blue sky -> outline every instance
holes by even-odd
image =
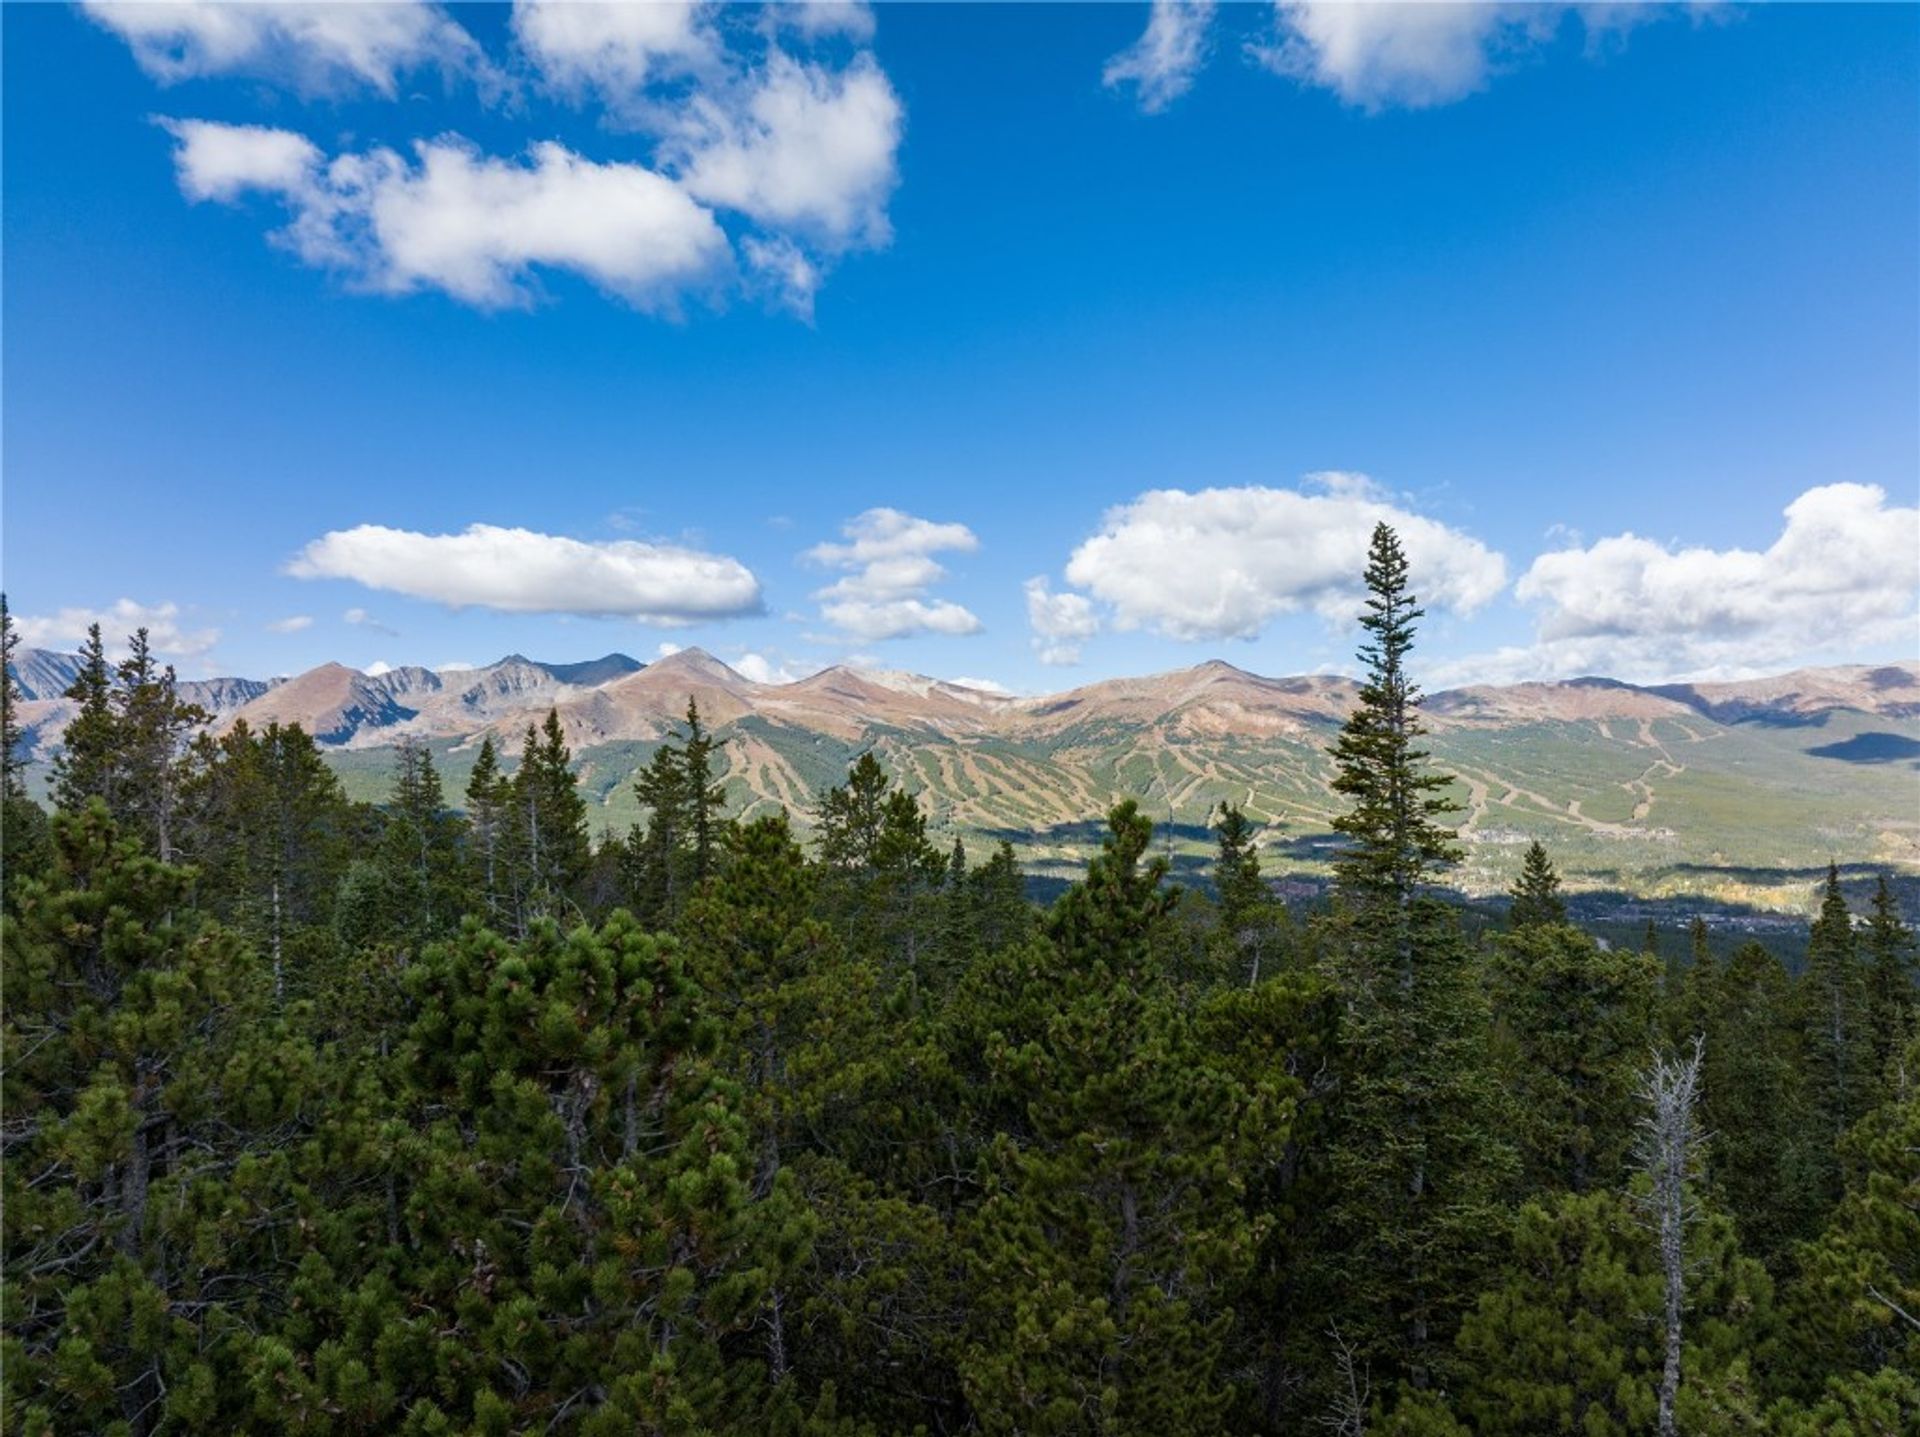
[[[1423,652],[1433,682],[1609,673],[1646,680],[1914,656],[1920,565],[1919,9],[1893,5],[1631,10],[1597,34],[1572,12],[1223,7],[993,6],[694,11],[636,28],[615,12],[402,7],[316,28],[221,6],[184,6],[174,31],[120,9],[9,5],[4,12],[5,587],[30,639],[64,647],[87,617],[150,622],[186,674],[292,672],[316,663],[482,663],[514,649],[551,660],[696,643],[765,676],[847,659],[1036,691],[1220,658],[1275,675],[1347,664],[1354,559],[1374,518],[1400,524],[1433,607]]]

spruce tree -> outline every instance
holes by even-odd
[[[0,592],[0,875],[11,876],[37,869],[46,855],[46,815],[28,795],[22,774],[26,762],[18,718],[19,688],[14,666],[19,637],[11,617],[4,592]]]
[[[1590,935],[1567,925],[1528,921],[1497,937],[1489,974],[1500,1057],[1514,1102],[1513,1127],[1527,1187],[1534,1192],[1584,1192],[1618,1187],[1633,1132],[1638,1069],[1654,1037],[1659,966],[1645,954],[1602,948]]]
[[[112,703],[121,782],[115,815],[125,817],[163,861],[173,861],[176,855],[181,794],[187,778],[187,737],[210,720],[203,708],[179,700],[174,670],[155,661],[146,628],[139,628],[129,641],[129,656],[118,665]]]
[[[1806,966],[1798,984],[1796,998],[1805,1044],[1809,1098],[1824,1135],[1824,1186],[1831,1197],[1838,1196],[1839,1172],[1833,1146],[1870,1105],[1873,1075],[1869,1055],[1871,1035],[1866,1009],[1866,989],[1859,963],[1852,917],[1841,888],[1837,865],[1829,864],[1819,913],[1810,930]]]
[[[1705,1059],[1702,1128],[1713,1135],[1708,1176],[1720,1207],[1736,1220],[1744,1250],[1766,1262],[1777,1263],[1795,1242],[1811,1236],[1822,1213],[1831,1176],[1833,1135],[1810,1085],[1795,986],[1778,960],[1757,942],[1747,942],[1713,970],[1710,984],[1701,984]]]
[[[1566,922],[1566,906],[1560,894],[1560,879],[1544,847],[1537,839],[1529,844],[1524,858],[1522,872],[1509,894],[1511,900],[1508,915],[1509,924],[1517,929],[1533,926],[1557,925]]]
[[[1382,523],[1374,532],[1365,578],[1369,598],[1360,623],[1368,638],[1359,653],[1368,672],[1335,747],[1335,789],[1352,803],[1333,825],[1349,842],[1335,863],[1338,922],[1321,965],[1344,1005],[1340,1075],[1330,1153],[1329,1250],[1338,1249],[1353,1280],[1325,1282],[1339,1310],[1327,1315],[1383,1379],[1424,1387],[1448,1364],[1454,1324],[1498,1228],[1500,1200],[1514,1165],[1489,1057],[1489,1023],[1484,990],[1454,913],[1429,892],[1434,879],[1460,852],[1442,820],[1456,811],[1419,747],[1419,694],[1405,668],[1421,612],[1408,588],[1407,563],[1395,533]]]
[[[472,884],[481,897],[481,919],[492,927],[503,927],[508,916],[510,883],[507,872],[507,828],[511,821],[511,786],[501,771],[491,733],[484,737],[465,791],[471,839]]]
[[[841,873],[855,873],[872,868],[886,818],[885,805],[890,786],[887,775],[871,751],[863,753],[850,768],[845,784],[829,788],[820,797],[816,811],[816,839],[822,864]]]
[[[703,882],[714,873],[725,804],[723,788],[714,782],[714,755],[721,746],[703,726],[696,701],[690,696],[685,717],[686,730],[681,749],[681,768],[690,852],[690,877],[695,886]]]
[[[112,674],[107,661],[99,624],[90,624],[80,669],[64,696],[78,704],[78,710],[63,732],[61,748],[53,764],[53,789],[56,806],[68,812],[82,810],[89,799],[100,798],[113,813],[121,800],[124,779],[119,729],[113,707]]]
[[[555,708],[551,708],[538,730],[529,725],[523,747],[522,760],[511,782],[517,833],[516,854],[521,866],[524,893],[522,925],[537,916],[556,916],[570,908],[577,888],[589,871],[591,855],[585,804],[572,773],[572,756]]]
[[[1218,933],[1236,977],[1244,971],[1248,986],[1258,986],[1271,950],[1278,945],[1281,913],[1261,875],[1253,827],[1239,807],[1222,803],[1217,821],[1214,884],[1220,906]]]
[[[19,692],[15,669],[15,657],[19,636],[13,623],[4,592],[0,592],[0,798],[10,804],[27,796],[20,774],[23,760],[17,710]]]
[[[1916,1001],[1915,982],[1915,942],[1912,930],[1905,924],[1885,874],[1878,879],[1869,917],[1860,938],[1866,957],[1866,1005],[1870,1039],[1869,1061],[1873,1077],[1878,1080],[1903,1046],[1912,1029]]]
[[[1461,856],[1453,831],[1444,822],[1460,810],[1445,794],[1451,779],[1426,768],[1427,753],[1418,748],[1420,694],[1405,667],[1422,611],[1408,586],[1408,565],[1396,533],[1383,522],[1374,531],[1364,578],[1369,597],[1359,622],[1368,637],[1358,654],[1367,672],[1356,703],[1331,751],[1336,764],[1335,791],[1350,799],[1350,807],[1334,819],[1333,828],[1349,840],[1334,864],[1339,895],[1360,922],[1386,942],[1403,989],[1412,987],[1415,960],[1410,925],[1411,902],[1439,869]]]

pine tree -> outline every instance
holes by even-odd
[[[1565,1434],[1569,1437],[1627,1437],[1651,1432],[1657,1422],[1663,1373],[1660,1347],[1648,1340],[1647,1319],[1663,1309],[1663,1276],[1656,1249],[1629,1202],[1612,1190],[1528,1202],[1516,1216],[1506,1264],[1463,1323],[1458,1343],[1462,1374],[1446,1404],[1463,1425],[1443,1430],[1485,1433]],[[1683,1296],[1689,1325],[1684,1367],[1690,1382],[1703,1387],[1715,1382],[1749,1350],[1769,1291],[1765,1274],[1738,1253],[1730,1223],[1708,1215],[1690,1229]],[[1421,1430],[1403,1414],[1389,1431]],[[1676,1404],[1692,1418],[1695,1393]],[[1718,1431],[1717,1427],[1689,1422],[1684,1431]]]
[[[1815,1380],[1852,1367],[1868,1373],[1885,1367],[1920,1373],[1920,1034],[1915,1034],[1889,1064],[1891,1081],[1885,1101],[1853,1128],[1843,1142],[1847,1176],[1846,1189],[1820,1237],[1803,1254],[1793,1313],[1800,1357]]]
[[[1500,1052],[1514,1103],[1514,1128],[1527,1187],[1536,1192],[1568,1190],[1578,1193],[1619,1186],[1633,1131],[1638,1068],[1653,1038],[1659,967],[1644,954],[1603,949],[1589,935],[1567,925],[1527,921],[1497,938],[1489,974]]]
[[[1852,917],[1840,885],[1837,865],[1830,864],[1819,913],[1810,930],[1806,967],[1797,987],[1796,1000],[1805,1044],[1808,1093],[1823,1135],[1822,1185],[1830,1200],[1839,1196],[1839,1169],[1833,1146],[1869,1106],[1873,1077],[1869,1056],[1871,1038],[1864,976],[1859,965]]]
[[[1515,929],[1566,923],[1566,906],[1560,895],[1560,879],[1543,845],[1535,840],[1529,844],[1524,858],[1522,873],[1510,892],[1509,923]]]
[[[947,971],[957,973],[976,957],[979,949],[980,919],[964,841],[956,834],[951,847],[943,875],[939,901],[942,912],[942,963]]]
[[[742,1091],[741,1113],[751,1134],[749,1192],[764,1200],[787,1193],[803,1115],[832,1111],[837,1090],[863,1058],[874,1017],[871,974],[840,952],[827,925],[813,917],[816,879],[781,812],[741,825],[728,835],[729,857],[717,877],[689,901],[686,921],[690,966],[723,1030],[722,1070]],[[771,1378],[783,1381],[793,1365],[792,1285],[776,1281],[767,1292],[760,1319],[765,1331],[765,1357]],[[811,1033],[836,1033],[836,1051],[829,1060],[812,1047]]]
[[[192,873],[157,861],[121,832],[97,798],[83,810],[53,819],[50,873],[11,886],[3,932],[7,998],[4,1026],[6,1383],[10,1425],[24,1431],[125,1432],[240,1430],[244,1410],[220,1402],[245,1380],[230,1339],[278,1317],[281,1147],[303,1108],[314,1100],[312,1051],[270,1015],[262,967],[232,934],[204,921],[191,905]]]
[[[1407,563],[1391,528],[1376,527],[1365,577],[1370,597],[1360,622],[1369,639],[1359,652],[1368,674],[1333,752],[1338,772],[1333,786],[1353,804],[1333,825],[1350,841],[1335,864],[1339,920],[1322,961],[1323,971],[1344,1004],[1341,1074],[1328,1162],[1332,1192],[1327,1243],[1357,1280],[1325,1283],[1342,1310],[1328,1317],[1384,1379],[1426,1387],[1448,1361],[1454,1322],[1499,1223],[1498,1202],[1514,1166],[1488,1055],[1490,1026],[1483,989],[1455,914],[1425,890],[1459,851],[1441,820],[1456,811],[1419,748],[1418,694],[1404,667],[1420,611],[1407,587]]]
[[[146,628],[139,628],[129,641],[129,655],[117,668],[112,705],[122,779],[116,814],[128,820],[164,862],[174,860],[181,795],[186,779],[188,736],[210,720],[203,708],[179,700],[174,670],[155,663]]]
[[[456,819],[446,810],[442,785],[429,748],[416,737],[405,736],[395,745],[395,773],[374,875],[381,890],[379,930],[368,935],[377,943],[405,940],[417,950],[422,944],[456,926],[455,910],[463,895],[459,874],[461,855]]]
[[[16,704],[19,696],[15,667],[18,638],[4,592],[0,592],[0,798],[10,804],[26,797],[24,784],[20,776],[23,760]]]
[[[885,805],[890,786],[887,775],[870,750],[861,754],[849,771],[846,784],[827,789],[819,798],[816,813],[816,840],[822,862],[827,868],[845,873],[871,870],[885,824]]]
[[[1810,1093],[1794,985],[1779,961],[1760,944],[1748,941],[1710,972],[1710,982],[1700,984],[1705,1054],[1702,1127],[1713,1135],[1709,1179],[1719,1207],[1736,1220],[1744,1250],[1766,1262],[1777,1262],[1794,1242],[1811,1236],[1822,1213],[1833,1139]]]
[[[521,762],[511,782],[516,834],[514,850],[521,876],[521,926],[523,931],[534,917],[558,915],[570,906],[576,889],[588,873],[591,855],[584,799],[580,796],[572,771],[572,756],[555,709],[551,709],[537,732],[530,724],[524,742]]]
[[[1261,875],[1253,828],[1239,807],[1222,803],[1216,825],[1217,834],[1213,884],[1221,904],[1218,931],[1236,975],[1245,968],[1248,986],[1257,986],[1263,976],[1263,965],[1279,941],[1279,926],[1283,915]]]
[[[112,675],[107,662],[99,624],[91,624],[82,651],[82,666],[64,696],[78,704],[78,711],[63,732],[62,746],[53,764],[53,788],[56,805],[67,812],[80,811],[92,797],[102,799],[114,813],[121,799],[124,779],[119,732],[112,700]]]
[[[242,719],[217,739],[201,737],[195,775],[185,794],[187,853],[200,873],[200,901],[267,951],[277,999],[287,996],[291,969],[296,993],[316,975],[306,972],[330,938],[336,889],[353,855],[355,832],[350,808],[313,740],[297,725],[270,724],[258,734]]]
[[[509,915],[508,834],[512,810],[511,785],[501,771],[491,733],[484,736],[465,793],[472,841],[473,885],[481,896],[481,916],[489,926],[503,928]]]
[[[1866,955],[1866,1014],[1870,1035],[1869,1061],[1872,1074],[1877,1080],[1902,1047],[1912,1029],[1916,1001],[1915,984],[1915,944],[1913,932],[1904,922],[1885,874],[1880,875],[1861,942]]]
[[[702,725],[696,701],[690,696],[685,718],[686,732],[682,747],[681,769],[690,849],[690,878],[697,887],[714,873],[725,802],[723,789],[713,781],[713,756],[720,746]]]
[[[19,688],[14,666],[19,637],[11,617],[4,592],[0,592],[0,874],[9,876],[37,870],[46,855],[46,818],[39,806],[29,797],[21,774],[26,762],[18,719]]]
[[[1396,533],[1382,522],[1374,530],[1365,577],[1369,598],[1359,624],[1369,637],[1358,653],[1368,673],[1332,753],[1336,764],[1335,791],[1351,799],[1351,807],[1333,820],[1333,827],[1350,841],[1334,864],[1339,894],[1361,922],[1387,938],[1403,989],[1412,987],[1414,959],[1408,917],[1412,900],[1436,870],[1461,856],[1453,832],[1443,821],[1460,810],[1444,793],[1451,780],[1424,767],[1428,755],[1415,746],[1424,731],[1418,717],[1420,694],[1404,667],[1422,612],[1408,588],[1408,566]]]
[[[1026,896],[1026,882],[1010,842],[1002,838],[986,862],[973,870],[970,879],[978,918],[980,943],[986,952],[997,952],[1019,947],[1033,928],[1034,911]]]
[[[1162,857],[1149,858],[1152,823],[1129,801],[1112,810],[1107,844],[1049,914],[1046,953],[1005,953],[969,977],[970,1021],[991,1034],[975,1103],[1020,1113],[982,1168],[988,1197],[961,1227],[972,1300],[960,1363],[963,1383],[982,1430],[997,1433],[1206,1434],[1227,1431],[1227,1292],[1249,1280],[1265,1226],[1246,1200],[1247,1176],[1284,1145],[1300,1085],[1277,1060],[1287,1035],[1273,1035],[1254,1061],[1239,1049],[1253,996],[1234,992],[1215,1026],[1189,1018],[1153,961],[1153,930],[1173,901]]]

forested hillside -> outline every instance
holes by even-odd
[[[451,794],[429,743],[394,749],[379,802],[355,801],[299,724],[237,722],[212,734],[140,637],[110,666],[97,630],[76,674],[48,812],[23,787],[9,629],[4,713],[4,1429],[25,1433],[1133,1434],[1902,1434],[1920,1430],[1920,1053],[1913,935],[1885,879],[1854,913],[1836,871],[1791,964],[1755,944],[1609,945],[1569,921],[1549,824],[1539,824],[1497,930],[1467,924],[1445,896],[1461,865],[1462,785],[1428,753],[1406,661],[1420,618],[1396,535],[1381,526],[1368,564],[1363,686],[1322,756],[1336,799],[1329,899],[1287,903],[1262,871],[1260,816],[1216,803],[1205,885],[1172,883],[1154,812],[1120,801],[1076,882],[1039,908],[1008,842],[935,844],[917,787],[867,751],[806,797],[806,824],[722,786],[731,743],[694,704],[631,781],[632,828],[600,832],[557,712],[507,744],[485,737]],[[1806,832],[1795,861],[1824,866],[1826,841]]]

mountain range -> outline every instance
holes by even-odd
[[[792,683],[757,683],[697,648],[644,665],[620,653],[581,663],[543,663],[516,654],[479,669],[395,668],[372,674],[330,663],[288,678],[182,680],[182,696],[206,708],[216,726],[299,723],[315,736],[356,796],[379,798],[391,766],[387,748],[407,734],[429,742],[456,796],[485,733],[511,758],[526,727],[554,708],[573,747],[598,826],[620,830],[640,816],[628,780],[694,703],[724,742],[727,793],[741,812],[785,804],[803,824],[816,795],[868,747],[924,799],[938,833],[1018,843],[1030,868],[1065,871],[1082,860],[1111,801],[1131,794],[1165,817],[1175,859],[1197,860],[1207,844],[1206,821],[1221,801],[1238,803],[1265,825],[1270,868],[1311,878],[1324,870],[1335,800],[1325,748],[1357,693],[1352,680],[1330,676],[1262,677],[1220,661],[1028,698],[901,672],[833,667]],[[1764,908],[1803,907],[1811,873],[1829,861],[1920,873],[1920,664],[1820,668],[1737,682],[1642,686],[1601,678],[1454,689],[1431,695],[1426,706],[1435,760],[1456,776],[1468,857],[1460,876],[1469,893],[1503,887],[1524,841],[1538,835],[1554,848],[1575,887],[1646,896],[1698,894]],[[79,666],[77,655],[25,649],[15,665],[27,742],[37,759],[50,755],[73,705],[61,696]]]

